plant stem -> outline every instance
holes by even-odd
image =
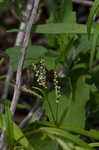
[[[56,125],[57,125],[55,117],[53,113],[53,111],[50,103],[48,99],[48,96],[46,96],[46,99],[51,113],[53,120],[55,124]]]
[[[58,108],[59,104],[58,102],[56,105],[56,124],[58,128],[58,110],[59,106]]]

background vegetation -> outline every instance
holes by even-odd
[[[99,46],[98,42],[99,36],[99,27],[98,23],[99,9],[99,0],[91,1],[84,1],[58,0],[45,0],[40,1],[38,9],[36,10],[37,1],[15,0],[1,0],[0,3],[0,50],[0,96],[1,94],[0,103],[0,131],[1,135],[0,140],[0,149],[18,150],[23,150],[27,149],[34,150],[79,150],[98,149],[99,147],[99,92],[98,85],[99,87],[99,81],[98,77],[99,73]],[[34,21],[32,26],[28,32],[29,21],[31,22],[32,10],[35,10]],[[20,68],[23,52],[25,55],[23,68],[21,72]],[[29,12],[27,8],[28,4],[33,8]],[[22,39],[19,38],[18,34],[21,34]],[[24,24],[24,28],[18,26]],[[28,41],[24,39],[28,37]],[[15,97],[16,90],[18,92]],[[15,98],[17,102],[13,102]],[[27,51],[24,53],[24,49]],[[30,32],[30,35],[27,34]]]

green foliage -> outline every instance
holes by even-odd
[[[51,150],[49,149],[54,150],[56,149],[56,142],[53,141],[53,140],[46,136],[44,138],[43,135],[40,133],[35,133],[37,134],[32,134],[34,135],[30,136],[29,140],[31,144],[32,144],[35,149],[36,150],[42,150],[40,149],[47,150]]]
[[[70,140],[71,141],[80,146],[88,149],[91,149],[91,147],[89,146],[84,142],[78,138],[78,137],[71,134],[67,132],[60,129],[54,128],[49,128],[44,127],[40,128],[40,130],[45,132],[46,134],[46,131],[48,135],[51,134],[55,134],[57,136],[63,137]]]
[[[95,0],[95,1],[92,8],[91,9],[90,14],[88,18],[87,28],[88,34],[89,39],[90,38],[91,28],[93,17],[95,13],[96,12],[99,5],[99,1],[97,0]]]
[[[33,94],[39,99],[44,99],[43,106],[45,110],[45,115],[49,121],[42,121],[31,123],[29,123],[23,131],[13,122],[9,108],[10,101],[8,100],[3,101],[1,98],[0,103],[5,104],[5,115],[0,114],[0,124],[1,132],[6,123],[7,141],[10,148],[27,149],[34,149],[38,150],[43,149],[47,150],[51,149],[53,150],[57,149],[72,150],[86,150],[91,149],[99,146],[99,142],[89,143],[89,144],[79,137],[81,135],[91,139],[91,138],[99,141],[99,132],[94,130],[86,130],[86,127],[90,129],[89,122],[88,122],[86,113],[87,103],[91,107],[90,112],[95,120],[95,123],[99,123],[98,122],[99,117],[97,118],[99,111],[99,91],[97,87],[99,82],[97,78],[97,74],[99,70],[99,66],[94,66],[94,61],[99,60],[99,48],[98,39],[99,25],[95,24],[93,27],[92,20],[95,12],[96,12],[99,5],[99,1],[95,0],[94,4],[90,12],[87,25],[80,25],[76,23],[76,18],[75,14],[72,10],[72,0],[61,0],[59,6],[57,6],[56,0],[51,1],[46,1],[46,6],[48,10],[49,17],[46,24],[38,25],[33,25],[31,32],[31,34],[36,33],[42,33],[45,35],[46,41],[50,49],[48,49],[43,46],[33,46],[30,41],[28,45],[23,68],[27,67],[33,63],[37,65],[39,72],[40,64],[40,60],[42,57],[45,61],[45,68],[47,73],[45,79],[49,80],[48,75],[50,71],[54,72],[57,71],[56,76],[58,78],[52,77],[51,82],[51,89],[45,89],[40,86],[32,88],[37,91],[35,92],[29,89],[25,89],[25,92]],[[10,58],[10,64],[12,67],[14,73],[17,69],[18,62],[20,55],[22,46],[15,46],[17,47],[8,48],[6,52]],[[12,2],[10,1],[12,8],[16,7],[16,9],[21,2],[20,0]],[[12,29],[8,32],[20,32],[20,30],[16,29]],[[57,94],[62,94],[57,103]],[[64,70],[62,79],[59,74]],[[48,9],[49,4],[52,7]],[[17,105],[18,108],[23,105]],[[2,60],[1,58],[0,64],[2,64]],[[56,81],[57,84],[52,84]],[[60,88],[59,89],[55,91],[56,88]],[[25,28],[24,30],[21,32],[25,32]],[[0,79],[3,79],[2,75]],[[98,111],[94,110],[97,109]]]
[[[54,91],[50,92],[48,96],[48,100],[45,99],[44,105],[45,111],[46,109],[46,114],[47,114],[51,122],[52,120],[53,122],[53,115],[52,117],[51,112],[47,101],[49,101],[50,104],[54,115],[55,114],[57,113],[58,119],[57,121],[61,120],[60,123],[60,124],[64,124],[77,126],[83,128],[84,128],[85,124],[86,117],[85,116],[85,107],[89,99],[90,86],[87,84],[85,82],[86,77],[84,76],[80,76],[74,88],[75,90],[70,92],[73,92],[72,97],[65,96],[68,95],[68,94],[65,89],[65,93],[60,99],[60,101],[58,105],[58,113],[57,110],[57,106],[55,98],[55,93]],[[54,121],[56,120],[56,115],[54,116],[55,120]],[[68,105],[69,103],[69,107]]]
[[[95,11],[96,13],[99,6],[99,1],[97,0],[95,0],[93,7],[91,9],[90,14],[88,18],[87,28],[88,34],[89,39],[90,37],[92,24],[93,20],[93,15],[94,17]],[[90,56],[90,62],[89,67],[90,65],[90,70],[92,70],[93,61],[95,54],[96,47],[98,35],[99,35],[98,30],[99,30],[98,27],[99,29],[98,25],[96,25],[94,34],[93,38],[93,42],[91,51]]]
[[[29,45],[29,47],[27,49],[27,54],[25,58],[24,67],[24,68],[32,64],[33,63],[35,63],[39,61],[41,56],[42,56],[46,53],[44,52],[47,52],[46,48],[45,48],[41,46],[35,46]],[[13,71],[16,71],[17,69],[18,62],[21,51],[21,46],[17,46],[7,49],[7,51],[6,51],[9,56],[10,56],[10,61],[11,59],[10,63],[13,69]]]
[[[57,118],[56,117],[56,113],[58,117],[58,120],[57,119],[58,123],[61,118],[62,114],[63,113],[65,109],[67,104],[68,104],[69,99],[66,95],[62,95],[60,101],[58,105],[58,113],[57,110],[57,106],[55,96],[56,98],[55,92],[53,91],[51,92],[50,92],[48,96],[48,101],[47,99],[45,99],[44,104],[43,108],[44,107],[46,111],[46,113],[47,115],[50,120],[51,121],[55,121]],[[55,120],[53,120],[53,117],[50,110],[48,102],[49,101],[50,104],[54,115]]]
[[[9,105],[6,101],[5,110],[5,116],[6,130],[6,139],[9,144],[9,147],[12,148],[14,144],[14,135],[13,126],[11,113],[9,107]]]
[[[6,115],[5,116],[1,114],[0,117],[0,129],[4,127],[2,126],[1,125],[3,120],[3,124],[6,123],[7,127],[7,132],[6,130],[7,134],[7,137],[9,138],[6,139],[10,147],[11,145],[12,147],[12,143],[14,147],[15,146],[18,144],[23,146],[23,147],[27,149],[34,150],[34,148],[30,145],[28,140],[23,133],[19,127],[12,121],[10,113],[8,106],[6,106]]]
[[[34,145],[34,147],[38,150],[43,147],[43,149],[47,149],[49,150],[49,143],[52,150],[55,149],[56,143],[56,141],[62,146],[63,150],[64,148],[69,149],[74,149],[78,148],[72,145],[72,147],[69,146],[70,142],[71,141],[72,141],[78,145],[80,145],[79,150],[80,148],[83,149],[80,147],[84,147],[84,149],[92,149],[90,148],[92,147],[96,147],[98,146],[98,142],[96,143],[91,143],[87,145],[86,143],[79,139],[78,134],[88,137],[93,138],[99,140],[99,133],[97,131],[93,130],[87,131],[89,130],[85,130],[76,126],[70,126],[66,125],[66,124],[61,126],[60,128],[56,128],[56,125],[53,123],[55,122],[40,121],[30,124],[28,128],[26,128],[26,132],[27,131],[30,142]],[[34,129],[38,129],[36,130],[39,132],[41,133],[34,134],[36,133],[33,131],[29,131],[27,130],[31,130],[31,126]],[[35,139],[37,141],[37,145],[35,141]],[[54,141],[55,139],[55,141],[52,142],[53,139]],[[40,127],[40,130],[38,130],[39,129]],[[62,139],[60,138],[63,137]],[[52,139],[51,141],[50,138]],[[68,140],[69,138],[69,142]],[[38,139],[40,140],[37,140]]]
[[[11,101],[7,99],[0,99],[0,104],[2,104],[6,105],[6,104],[10,105],[11,103]],[[26,109],[26,106],[25,106],[21,104],[17,104],[17,108],[22,109]]]
[[[85,107],[89,99],[89,95],[90,87],[89,85],[85,83],[85,78],[86,80],[85,76],[81,76],[77,81],[75,87],[74,87],[75,89],[73,93],[71,106],[70,106],[66,116],[64,116],[64,123],[69,125],[73,125],[75,126],[77,125],[79,127],[84,128],[85,124],[86,117],[85,116]]]
[[[72,10],[72,1],[68,0],[68,1],[63,0],[60,2],[60,6],[54,9],[54,10],[51,14],[51,15],[47,21],[48,24],[57,23],[63,23],[67,22],[69,23],[73,23],[75,22],[75,18],[73,13]],[[66,50],[67,47],[69,42],[72,40],[72,36],[68,35],[69,34],[66,34],[62,35],[54,35],[50,36],[52,35],[47,35],[47,40],[50,45],[55,48],[59,48],[58,49],[63,51]],[[69,16],[68,14],[69,12]],[[63,48],[62,46],[63,44]]]

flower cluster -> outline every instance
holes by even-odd
[[[45,62],[43,58],[41,58],[40,63],[40,67],[38,70],[35,64],[33,64],[33,68],[36,73],[36,77],[38,78],[37,81],[39,85],[45,88],[47,88],[46,83],[46,75]]]
[[[60,90],[60,86],[58,85],[57,74],[58,73],[54,72],[54,83],[56,96],[56,103],[59,103],[59,100],[61,96]]]

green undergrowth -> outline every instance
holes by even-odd
[[[99,73],[99,46],[98,42],[99,36],[99,25],[93,21],[93,17],[95,13],[98,14],[99,1],[95,0],[93,6],[90,11],[87,24],[83,25],[76,23],[76,12],[73,11],[72,6],[72,0],[62,0],[58,6],[56,0],[49,1],[45,0],[44,4],[48,12],[48,19],[46,20],[46,24],[38,25],[33,25],[31,32],[31,35],[35,33],[42,33],[44,37],[49,48],[43,46],[33,45],[32,46],[31,37],[28,45],[24,63],[23,69],[31,65],[33,69],[34,78],[30,81],[33,83],[32,89],[25,89],[25,92],[30,93],[36,96],[38,101],[43,101],[43,106],[42,106],[45,111],[45,120],[39,121],[35,121],[31,120],[23,129],[20,129],[13,120],[9,109],[11,101],[7,99],[3,101],[1,98],[0,103],[5,104],[5,113],[0,115],[0,131],[3,131],[4,126],[6,126],[6,141],[8,145],[9,150],[16,149],[47,150],[83,150],[94,149],[95,147],[99,147],[99,132],[95,129],[95,125],[99,124],[99,93],[98,87],[99,81],[98,77]],[[6,54],[10,57],[10,65],[12,66],[13,72],[16,72],[19,58],[21,51],[21,46],[14,46],[6,50]],[[20,32],[18,29],[12,29],[7,32]],[[22,105],[17,104],[17,107],[21,109],[27,109]],[[21,1],[16,1],[17,5],[22,2]],[[0,3],[1,7],[4,3],[4,0]],[[90,125],[90,117],[93,121]],[[1,58],[0,63],[1,65],[3,61]],[[1,76],[0,81],[5,77]],[[49,79],[50,74],[53,76]],[[25,32],[25,28],[24,30],[21,32]],[[16,2],[14,6],[15,8]]]

